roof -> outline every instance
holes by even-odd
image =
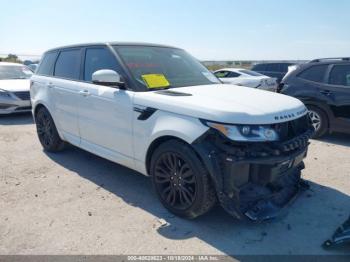
[[[151,43],[135,42],[115,42],[111,41],[113,42],[101,42],[83,43],[70,45],[62,46],[50,49],[45,52],[47,52],[62,49],[80,47],[92,46],[103,45],[111,45],[130,46],[146,46],[159,47],[170,48],[174,48],[181,49],[176,47],[165,45]]]
[[[247,70],[243,68],[222,68],[215,71],[227,71],[236,72],[240,70]]]
[[[0,62],[0,65],[5,66],[25,66],[23,64],[8,62]]]

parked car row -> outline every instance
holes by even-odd
[[[316,131],[315,137],[319,137],[329,132],[343,132],[350,133],[350,58],[330,58],[326,59],[317,59],[305,64],[300,65],[286,75],[283,79],[279,88],[281,93],[298,98],[307,106],[314,127]]]
[[[219,78],[223,83],[232,84],[249,87],[254,88],[262,89],[263,90],[276,92],[277,88],[277,82],[275,78],[272,78],[253,71],[241,68],[224,68],[214,72],[215,76]]]
[[[268,63],[261,63],[254,65],[251,69],[251,70],[262,74],[271,77],[276,78],[278,83],[280,83],[283,78],[287,73],[290,67],[295,65],[294,63],[282,62],[272,62]]]

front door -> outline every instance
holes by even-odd
[[[132,132],[133,98],[133,92],[112,87],[93,84],[91,81],[93,73],[98,70],[105,69],[111,69],[120,73],[121,69],[115,58],[108,48],[102,47],[91,47],[84,50],[85,55],[83,71],[83,81],[85,82],[81,91],[79,101],[79,126],[81,138],[81,147],[100,155],[115,162],[131,167],[133,166]]]

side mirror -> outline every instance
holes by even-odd
[[[104,70],[99,70],[93,73],[92,76],[92,82],[95,84],[100,85],[113,86],[117,86],[121,88],[124,87],[124,84],[125,83],[121,82],[121,78],[119,74],[116,71],[107,69],[102,69]]]

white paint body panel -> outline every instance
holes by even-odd
[[[168,96],[159,94],[156,92],[141,92],[135,93],[135,103],[140,105],[153,107],[161,110],[178,114],[219,122],[237,124],[270,124],[288,121],[295,119],[306,113],[306,108],[302,102],[298,99],[280,94],[239,86],[223,84],[208,85],[176,88],[175,91],[191,94],[191,96]],[[288,115],[295,115],[287,119],[276,119],[276,117]]]

